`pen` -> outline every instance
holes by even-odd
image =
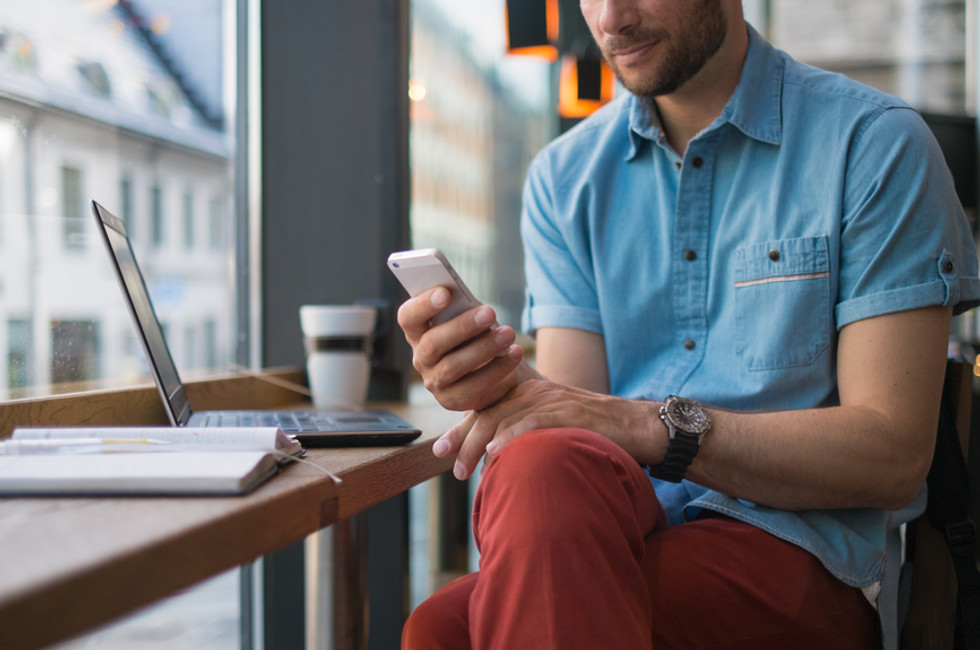
[[[73,448],[89,446],[124,445],[164,445],[169,444],[167,441],[149,438],[64,438],[62,439],[13,440],[0,441],[0,454],[5,455],[36,454],[53,452],[66,448]]]

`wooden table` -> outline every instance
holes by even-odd
[[[39,647],[77,635],[224,571],[287,546],[328,525],[362,511],[449,469],[452,461],[431,456],[432,441],[460,418],[430,402],[423,404],[381,404],[424,429],[420,439],[403,447],[335,449],[311,449],[306,457],[342,478],[340,486],[316,468],[297,463],[246,497],[196,498],[0,498],[0,649]]]

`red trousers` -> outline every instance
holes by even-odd
[[[402,633],[403,650],[642,649],[868,649],[880,646],[878,616],[860,591],[837,580],[810,554],[755,527],[723,517],[709,517],[667,528],[664,513],[644,471],[619,447],[596,433],[575,429],[552,429],[523,434],[497,455],[485,470],[474,504],[473,528],[480,555],[480,571],[456,580],[435,593],[412,613]]]

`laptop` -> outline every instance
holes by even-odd
[[[138,265],[123,221],[112,214],[96,201],[92,201],[93,212],[149,366],[171,423],[175,426],[223,427],[278,426],[306,446],[366,446],[403,444],[419,437],[421,430],[386,410],[305,410],[271,411],[254,410],[193,412],[192,408],[165,339],[162,328],[153,308],[143,277]]]

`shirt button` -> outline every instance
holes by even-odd
[[[954,264],[950,261],[946,261],[943,265],[943,271],[946,273],[952,273],[954,269]]]
[[[675,167],[677,170],[681,170],[682,166],[682,162],[681,161],[677,161],[676,163],[675,161]]]
[[[684,251],[684,259],[688,261],[695,261],[697,258],[697,254],[694,250],[688,249]]]
[[[779,261],[780,257],[780,253],[777,249],[773,249],[769,251],[768,255],[770,259],[771,260],[775,262],[775,261]]]
[[[684,344],[685,349],[689,350],[693,350],[696,346],[696,342],[692,339],[685,339]]]
[[[701,157],[697,156],[693,158],[691,162],[692,166],[696,169],[700,169],[703,165],[703,160]]]

